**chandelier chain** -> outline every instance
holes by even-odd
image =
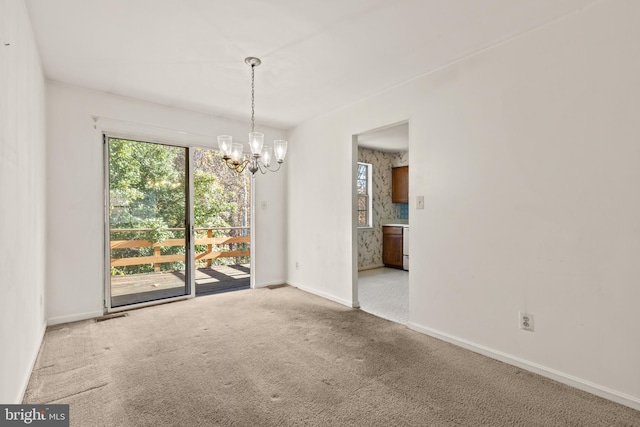
[[[254,132],[255,118],[254,120],[255,110],[255,104],[254,100],[255,96],[254,89],[254,72],[255,66],[251,64],[251,132]]]

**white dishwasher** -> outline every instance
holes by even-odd
[[[409,269],[409,228],[410,227],[407,226],[403,227],[403,269],[408,271]]]

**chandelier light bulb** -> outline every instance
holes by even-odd
[[[243,148],[242,144],[237,143],[233,143],[232,145],[231,154],[230,156],[233,163],[236,164],[240,164],[243,158]]]
[[[274,143],[274,149],[275,157],[278,163],[280,163],[284,162],[287,150],[287,144],[288,144],[286,140],[275,140]]]
[[[269,167],[271,163],[271,159],[273,158],[273,151],[272,147],[264,147],[263,151],[262,152],[261,159],[264,166],[268,168]]]
[[[257,132],[249,132],[249,144],[251,152],[254,156],[259,156],[262,151],[264,140],[264,134]]]
[[[218,144],[219,148],[223,155],[223,157],[227,157],[226,158],[230,157],[232,148],[232,136],[226,135],[220,135],[222,136],[218,136]]]

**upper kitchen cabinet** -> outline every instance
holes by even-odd
[[[399,167],[392,168],[392,203],[409,203],[408,180],[408,166],[403,166]]]

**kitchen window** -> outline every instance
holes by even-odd
[[[357,169],[357,177],[356,184],[357,188],[358,220],[358,228],[368,228],[372,227],[372,181],[371,177],[372,173],[372,165],[368,163],[364,163],[358,162]]]

